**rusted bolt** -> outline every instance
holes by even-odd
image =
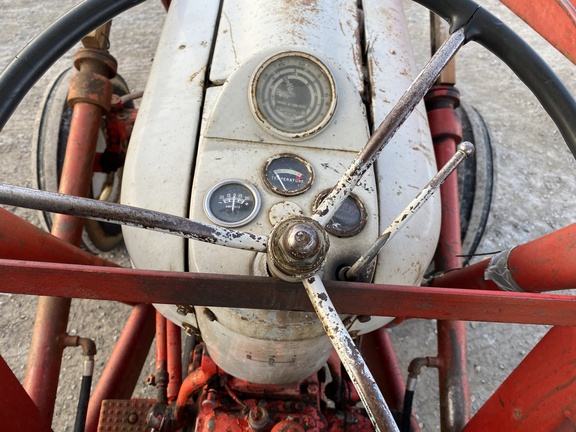
[[[307,390],[308,394],[317,394],[318,390],[318,385],[315,383],[310,383],[309,385],[308,383]]]
[[[155,375],[151,374],[153,375],[148,375],[146,379],[146,384],[151,386],[155,386],[156,384],[155,379]]]
[[[304,259],[312,257],[317,254],[321,245],[318,234],[310,227],[304,224],[296,224],[288,229],[283,235],[280,240],[286,253],[297,259]]]
[[[188,323],[184,322],[182,322],[182,326],[187,335],[191,336],[198,335],[200,334],[199,330],[195,327]]]
[[[185,316],[190,313],[192,313],[192,310],[190,306],[182,305],[177,305],[177,313],[183,316]]]
[[[128,423],[133,424],[137,423],[138,419],[138,415],[135,413],[130,413],[127,420],[128,420]]]
[[[248,416],[249,426],[255,431],[259,431],[264,429],[268,423],[269,419],[269,414],[265,407],[258,405],[251,409]]]

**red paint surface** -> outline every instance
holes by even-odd
[[[496,391],[465,427],[464,432],[482,432],[491,431],[522,432],[527,431],[536,432],[553,431],[565,423],[567,419],[575,420],[576,406],[576,327],[553,327]]]
[[[168,383],[167,392],[168,404],[176,400],[182,381],[182,363],[181,358],[182,354],[181,345],[181,331],[179,326],[170,321],[167,321],[167,361]]]
[[[576,223],[522,245],[516,247],[511,251],[508,263],[510,271],[518,285],[527,292],[542,292],[576,288]],[[449,272],[436,278],[433,282],[432,286],[460,287],[474,289],[500,290],[494,282],[484,279],[484,272],[488,265],[490,260],[488,259],[462,269]]]
[[[314,311],[305,291],[298,289],[297,285],[262,277],[219,275],[192,273],[176,273],[129,269],[0,260],[0,292],[39,295],[56,294],[68,297],[113,300],[132,303],[198,304],[214,306],[282,310]],[[357,315],[404,316],[420,318],[563,325],[576,325],[576,300],[575,296],[469,290],[452,288],[408,286],[325,281],[328,292],[338,311]]]
[[[50,424],[40,412],[34,403],[27,394],[2,357],[0,356],[0,429],[7,431],[19,431],[52,432]]]
[[[576,63],[576,1],[572,0],[499,0],[527,23],[548,41],[552,45],[574,63]]]
[[[438,320],[437,326],[438,334],[439,383],[441,430],[447,432],[459,432],[469,419],[470,413],[470,400],[467,370],[466,327],[464,322],[451,320]],[[452,85],[436,85],[431,88],[425,99],[438,170],[445,166],[456,152],[456,146],[462,139],[462,125],[455,111],[459,104],[459,93]],[[441,225],[440,236],[434,259],[435,271],[440,272],[462,267],[462,250],[460,232],[460,211],[457,172],[452,172],[440,187],[441,207]]]

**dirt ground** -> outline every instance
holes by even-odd
[[[470,44],[458,54],[458,85],[464,100],[478,109],[489,126],[495,151],[497,174],[495,196],[486,233],[478,252],[485,253],[502,250],[525,242],[572,223],[575,219],[572,206],[576,183],[576,165],[556,128],[532,95],[500,61],[480,47]],[[472,409],[475,412],[546,331],[543,326],[509,325],[470,322],[468,326],[469,371]],[[115,20],[111,36],[112,52],[120,64],[119,70],[133,91],[143,89],[154,54],[157,35],[161,27],[164,13],[160,2],[154,1],[137,7]],[[31,187],[31,145],[36,119],[45,90],[62,69],[70,67],[72,54],[67,54],[33,88],[0,135],[0,182]],[[71,0],[46,2],[1,0],[0,67],[4,67],[29,40],[76,2]],[[36,302],[34,297],[0,294],[0,353],[19,379],[23,379]],[[100,351],[97,357],[96,370],[101,370],[129,312],[129,307],[94,301],[73,301],[69,332],[95,339]],[[482,4],[510,25],[537,50],[562,78],[574,94],[576,90],[575,67],[496,0],[482,0]],[[73,426],[81,373],[81,356],[78,350],[66,350],[63,362],[63,378],[59,390],[53,427],[57,431],[71,431]],[[390,331],[404,368],[414,356],[436,355],[435,323],[421,320],[410,320]],[[436,389],[437,376],[435,371],[424,371],[419,381],[415,399],[416,411],[421,428],[426,431],[439,431]],[[406,2],[408,20],[418,61],[422,65],[427,57],[428,15],[422,8]],[[8,209],[36,224],[39,220],[36,213],[19,209]],[[136,395],[153,397],[153,392],[141,382]],[[108,256],[114,260],[122,256],[118,251]],[[150,362],[147,373],[154,368]]]

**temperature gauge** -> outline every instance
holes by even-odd
[[[355,235],[362,231],[366,224],[367,218],[367,213],[364,205],[360,199],[355,195],[351,193],[345,200],[325,227],[327,232],[339,237],[350,237]],[[325,190],[317,197],[314,203],[314,210],[326,196],[330,190]]]
[[[263,169],[263,179],[266,185],[274,192],[280,195],[287,196],[291,196],[300,194],[308,190],[311,186],[314,178],[314,174],[312,168],[308,162],[298,156],[291,154],[281,154],[268,159]]]
[[[236,227],[244,225],[253,220],[259,212],[261,204],[260,194],[253,185],[243,180],[237,179],[228,179],[217,183],[208,192],[205,198],[204,205],[204,209],[210,220],[219,225],[226,227]]]

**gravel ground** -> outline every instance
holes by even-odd
[[[495,198],[486,234],[478,252],[493,252],[523,243],[571,223],[574,219],[570,206],[576,186],[574,161],[555,127],[529,92],[500,61],[478,46],[470,45],[458,54],[459,87],[464,99],[480,111],[489,126],[496,154],[497,177]],[[476,323],[468,323],[469,370],[473,412],[479,407],[546,331],[545,327]],[[149,2],[119,17],[113,24],[111,51],[119,61],[121,73],[133,90],[143,89],[154,52],[157,35],[162,23],[163,13],[160,2]],[[25,99],[0,135],[0,154],[4,163],[0,165],[0,182],[31,187],[31,148],[35,119],[45,90],[59,72],[70,65],[72,55],[68,54],[43,77]],[[15,2],[1,0],[0,67],[6,65],[25,44],[48,24],[76,2],[68,0],[41,2],[22,0]],[[0,352],[19,379],[23,379],[36,302],[32,297],[0,294]],[[127,307],[100,302],[73,301],[69,332],[94,338],[99,348],[96,369],[101,369],[129,311]],[[63,380],[60,387],[53,426],[56,431],[72,430],[81,369],[81,356],[77,350],[67,350],[63,362]],[[482,0],[482,4],[510,25],[537,49],[576,94],[575,67],[495,0]],[[392,330],[392,337],[405,367],[412,357],[436,354],[435,323],[427,321],[411,320]],[[435,372],[425,371],[419,381],[415,404],[422,430],[439,431],[435,390],[437,377]],[[418,60],[422,65],[427,55],[427,13],[419,7],[407,3],[408,19]],[[40,221],[35,213],[20,209],[8,208],[36,224]],[[142,383],[137,390],[139,396],[152,396]],[[119,251],[109,256],[114,259],[123,257]]]

